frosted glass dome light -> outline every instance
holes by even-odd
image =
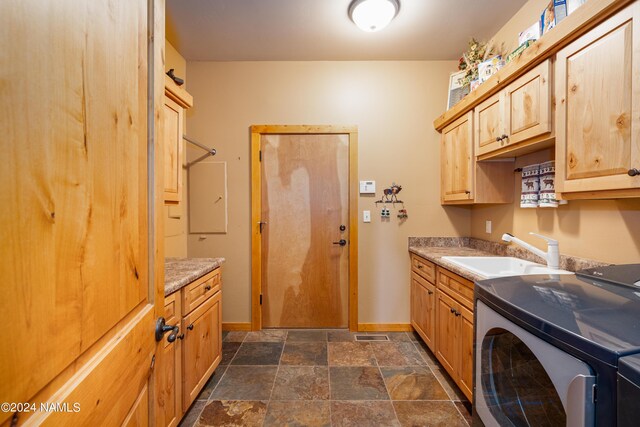
[[[349,11],[349,15],[352,21],[362,30],[368,32],[373,32],[378,31],[386,27],[398,13],[400,5],[398,0],[355,0],[350,4]]]

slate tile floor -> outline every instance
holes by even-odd
[[[471,425],[470,404],[451,380],[417,334],[401,332],[375,333],[388,335],[390,341],[376,342],[355,341],[355,334],[345,330],[266,330],[258,332],[224,332],[222,362],[187,413],[180,425],[186,427],[222,426],[462,426]]]

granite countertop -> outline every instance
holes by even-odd
[[[547,264],[545,260],[518,246],[466,237],[409,237],[409,252],[416,254],[471,281],[485,280],[485,278],[442,259],[445,256],[503,256],[514,257],[543,264]],[[569,271],[576,271],[582,269],[610,265],[603,262],[560,254],[560,268]]]
[[[165,296],[166,296],[179,290],[186,285],[219,267],[225,262],[225,258],[165,258]]]

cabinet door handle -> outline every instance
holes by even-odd
[[[205,290],[207,291],[212,289],[212,286],[210,285],[205,285]]]
[[[456,310],[454,314],[455,314],[456,317],[460,316],[461,314],[462,313]]]
[[[191,324],[187,326],[188,331],[189,330],[193,330],[194,326],[195,325]]]
[[[428,295],[432,295],[434,292],[429,290],[428,291]]]
[[[469,190],[465,190],[465,194],[466,194],[470,195],[471,193],[471,191]]]
[[[418,265],[417,267],[418,269],[422,269],[425,267],[422,265]]]
[[[509,137],[508,135],[504,134],[500,137],[502,139],[500,140],[508,139]]]
[[[496,137],[495,141],[496,139],[496,142],[500,142],[502,138],[500,137]]]
[[[450,312],[453,313],[455,313],[455,309],[454,308],[450,308]]]
[[[185,334],[183,333],[179,335],[178,334],[177,339],[183,340],[185,336]]]
[[[640,175],[640,170],[636,168],[631,168],[633,169],[629,169],[628,174],[628,175],[632,177]]]

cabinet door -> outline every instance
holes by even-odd
[[[560,192],[582,192],[586,191],[634,189],[640,188],[640,176],[631,177],[627,173],[634,168],[640,169],[639,109],[640,95],[640,61],[639,44],[640,38],[639,3],[635,2],[558,52],[556,63],[556,190]]]
[[[505,89],[505,127],[507,138],[503,140],[505,147],[527,140],[545,135],[551,135],[551,109],[550,60],[547,60],[519,78]]]
[[[455,313],[458,307],[454,300],[438,289],[436,293],[437,298],[436,313],[436,356],[453,378],[457,378],[458,374],[459,345],[457,338],[458,335],[457,320]]]
[[[168,342],[166,338],[162,341],[162,364],[158,365],[159,370],[157,375],[156,390],[156,426],[168,426],[172,427],[178,424],[182,415],[182,353],[182,339],[179,337],[185,337],[182,326],[178,334],[179,338],[172,343]],[[170,295],[165,298],[165,305],[164,316],[168,325],[180,325],[181,317],[181,304],[180,291]]]
[[[433,351],[435,347],[435,329],[435,287],[431,284],[412,273],[411,304],[411,316],[412,324],[416,329],[427,345]]]
[[[473,201],[473,185],[474,181],[473,170],[473,113],[469,112],[443,130],[442,136],[441,155],[441,194],[442,202]]]
[[[474,119],[476,128],[475,135],[475,141],[476,155],[481,155],[499,149],[508,141],[502,137],[505,133],[503,121],[505,114],[503,92],[499,92],[478,105],[474,110]]]
[[[183,121],[183,108],[171,99],[165,96],[164,107],[164,178],[164,197],[165,203],[177,203],[181,200],[182,180],[182,161]]]
[[[188,408],[210,377],[221,360],[221,290],[183,318],[183,324],[185,335],[183,346],[183,407]]]
[[[474,328],[473,314],[471,311],[461,306],[459,309],[460,316],[457,316],[460,327],[459,343],[460,347],[460,353],[459,378],[458,385],[468,399],[472,401],[473,377],[473,363],[474,337],[473,326]]]

